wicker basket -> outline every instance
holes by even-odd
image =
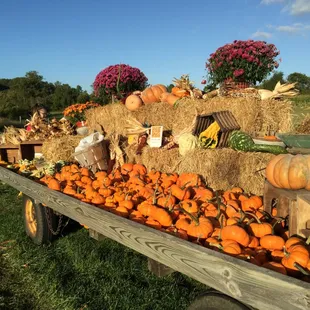
[[[89,147],[73,154],[73,156],[79,163],[82,167],[86,167],[92,171],[94,173],[98,170],[107,170],[108,168],[108,154],[107,141],[103,140],[93,144]]]

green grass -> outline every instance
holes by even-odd
[[[190,302],[207,287],[179,273],[172,274],[163,278],[157,278],[148,271],[145,257],[109,239],[98,242],[89,237],[86,229],[78,229],[55,241],[49,246],[40,247],[33,244],[25,234],[21,212],[21,199],[17,197],[17,191],[5,185],[0,185],[1,196],[0,205],[0,274],[1,278],[0,291],[0,309],[33,309],[44,310],[61,309],[65,310],[90,309],[135,309],[139,310],[174,309],[186,309]]]

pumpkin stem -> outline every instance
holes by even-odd
[[[283,219],[278,219],[272,226],[272,235],[274,235],[274,230],[276,225],[281,222],[286,221]]]
[[[310,243],[310,236],[309,236],[306,241],[306,243],[305,241],[306,245],[309,245]]]
[[[172,193],[171,187],[169,193],[169,194],[167,198],[166,199],[164,206],[166,209],[167,205],[167,204],[171,197]]]
[[[191,183],[191,181],[186,182],[181,188],[180,186],[181,190],[183,190],[187,187],[185,186]]]
[[[194,216],[194,215],[187,211],[178,204],[179,206],[179,208],[175,209],[185,213],[186,214],[190,217],[192,221],[194,221],[197,226],[199,225],[199,221],[197,217]]]
[[[296,262],[294,263],[294,267],[298,269],[303,275],[309,276],[310,274],[310,272],[309,272],[299,264]]]
[[[213,247],[217,247],[218,249],[223,250],[223,246],[221,244],[209,243],[209,246]]]
[[[252,213],[248,212],[243,212],[246,214],[253,217],[252,220],[256,219],[255,220],[259,223],[257,224],[262,224],[262,223],[256,215]]]

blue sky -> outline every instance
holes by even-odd
[[[0,16],[1,40],[0,45],[0,78],[9,78],[24,76],[27,71],[36,70],[49,82],[61,81],[74,87],[80,85],[89,92],[96,75],[107,66],[122,63],[137,67],[145,73],[151,84],[170,84],[173,78],[188,73],[197,87],[202,87],[200,83],[206,74],[205,63],[210,54],[219,47],[234,40],[245,40],[250,39],[263,40],[275,44],[280,51],[282,60],[279,69],[285,73],[300,72],[310,75],[310,0],[152,0],[56,0],[52,1],[40,0],[1,1]]]

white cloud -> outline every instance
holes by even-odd
[[[254,33],[250,36],[253,38],[261,37],[262,38],[269,38],[273,35],[272,34],[268,32],[258,31]]]
[[[295,16],[307,14],[310,14],[310,0],[290,0],[284,7],[282,10],[282,12],[287,12],[291,15],[295,15]]]
[[[292,33],[296,33],[296,32],[300,31],[300,28],[295,26],[280,26],[276,27],[276,30],[282,32]]]
[[[261,3],[261,4],[266,5],[277,3],[282,3],[285,1],[283,0],[262,0]]]

